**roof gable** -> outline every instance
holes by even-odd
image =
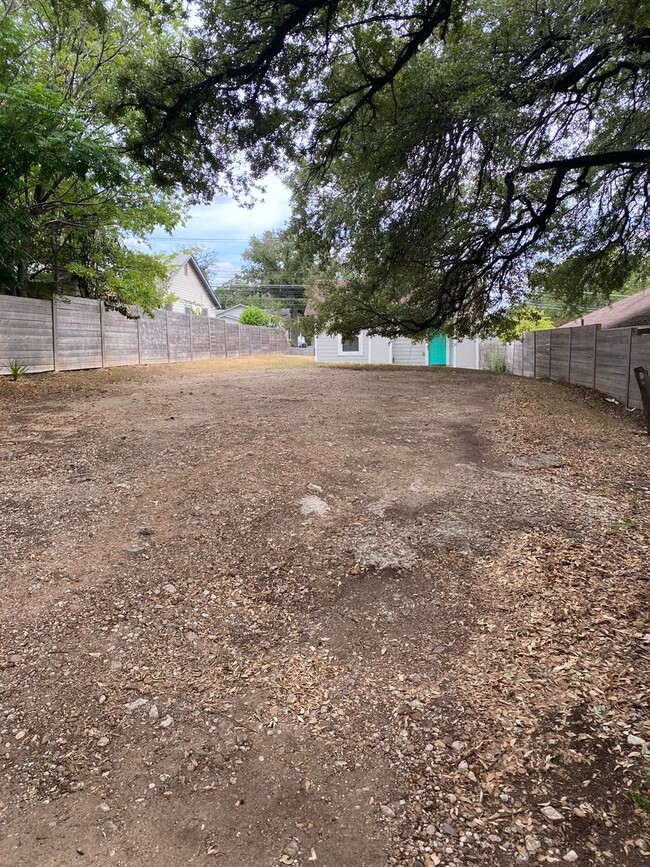
[[[183,254],[179,254],[172,259],[173,269],[170,274],[169,280],[172,280],[175,275],[183,268],[187,265],[192,268],[192,270],[204,289],[209,299],[217,310],[222,310],[221,304],[195,259],[192,255]]]

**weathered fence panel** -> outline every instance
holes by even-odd
[[[640,366],[650,368],[650,328],[623,328],[603,329],[599,326],[583,326],[528,333],[521,339],[504,347],[507,371],[517,375],[534,376],[592,388],[612,396],[628,406],[642,406],[642,401],[634,374],[634,368]],[[480,359],[485,362],[487,355],[481,346]],[[489,365],[482,363],[483,369]]]
[[[607,393],[623,401],[627,399],[629,368],[631,328],[621,329],[604,329],[599,332],[598,336],[595,366],[595,389]]]
[[[54,352],[52,306],[49,301],[35,299],[15,298],[11,296],[0,295],[0,373],[4,372],[10,363],[15,362],[25,365],[32,373],[52,370],[54,366]]]
[[[189,318],[192,314],[177,313],[168,311],[167,315],[168,342],[169,348],[169,360],[174,361],[191,360],[191,355],[190,325]]]
[[[251,355],[251,330],[252,326],[248,325],[240,325],[240,354],[248,356]]]
[[[526,333],[523,337],[523,376],[528,377],[533,377],[535,372],[535,333]]]
[[[146,316],[142,316],[139,321],[141,363],[161,363],[169,360],[167,345],[167,321],[165,312],[157,311],[153,318]]]
[[[54,331],[55,351],[54,368],[60,370],[102,367],[103,363],[102,344],[102,333],[100,313],[100,302],[94,299],[76,298],[58,298],[54,304]]]
[[[633,406],[642,406],[642,400],[634,372],[635,368],[641,366],[645,367],[650,370],[650,329],[637,330],[633,329],[631,350],[630,357],[630,369],[631,373],[630,378],[628,405]]]
[[[571,383],[588,387],[594,387],[594,356],[598,326],[586,326],[571,328],[571,362],[570,379]]]
[[[239,330],[240,326],[232,323],[226,323],[226,348],[228,357],[239,357]]]
[[[535,333],[536,337],[536,355],[535,376],[538,378],[550,378],[551,346],[551,331],[540,331]]]
[[[559,381],[569,382],[570,355],[572,346],[571,333],[571,329],[557,329],[549,332],[544,332],[550,334],[550,374],[549,378]],[[538,338],[543,331],[536,334]]]
[[[157,310],[153,317],[145,315],[133,320],[109,310],[98,300],[64,296],[51,301],[0,295],[0,373],[7,372],[9,364],[15,362],[26,366],[30,372],[79,369],[165,362],[214,357],[225,357],[287,351],[288,344],[285,332],[278,329],[240,325],[211,317]]]
[[[226,357],[225,321],[221,319],[210,318],[209,320],[211,355],[217,357]]]
[[[104,366],[138,365],[139,361],[139,338],[138,334],[139,320],[135,319],[130,319],[115,311],[104,310],[102,314]]]
[[[191,342],[191,357],[197,359],[210,357],[209,317],[205,316],[190,315],[189,319]]]

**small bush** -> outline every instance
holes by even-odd
[[[28,370],[27,366],[16,361],[11,361],[7,366],[8,371],[10,376],[13,381],[17,381],[22,378],[27,374]]]
[[[502,373],[507,371],[505,355],[499,352],[493,352],[488,359],[488,369],[493,372],[498,372]]]
[[[266,311],[261,308],[252,305],[245,308],[241,315],[240,320],[241,324],[259,326],[267,326],[271,324],[271,317]]]

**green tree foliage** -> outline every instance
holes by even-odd
[[[243,311],[240,318],[240,322],[245,325],[264,326],[269,326],[272,322],[272,318],[267,311],[257,306],[249,305]]]
[[[293,319],[304,313],[307,301],[307,288],[313,281],[316,269],[313,259],[301,249],[298,237],[292,230],[286,229],[265,231],[260,237],[253,235],[242,257],[247,264],[229,281],[220,287],[219,294],[225,307],[240,303],[249,303],[277,313],[282,310],[288,311],[288,318]]]
[[[210,196],[220,178],[242,183],[242,151],[248,157],[247,174],[254,177],[290,158],[304,165],[297,194],[301,240],[324,261],[329,256],[344,265],[348,279],[330,281],[320,315],[327,327],[345,332],[364,327],[386,334],[423,335],[444,327],[462,335],[483,326],[505,306],[521,303],[529,292],[528,275],[544,257],[555,266],[571,261],[582,270],[577,293],[589,282],[605,293],[619,289],[648,251],[649,128],[647,94],[650,45],[647,5],[629,0],[429,0],[380,0],[376,2],[316,0],[280,5],[263,0],[234,4],[221,0],[203,0],[197,5],[201,21],[187,50],[163,48],[122,72],[124,95],[114,112],[128,121],[131,152],[165,184],[181,181],[199,195]]]
[[[505,343],[509,343],[522,337],[524,333],[555,328],[553,319],[545,312],[526,304],[517,304],[501,313],[497,313],[491,318],[489,326],[484,327],[488,335],[499,337]]]
[[[26,0],[4,4],[4,13],[0,15],[0,255],[0,291],[24,295],[76,291],[85,296],[102,298],[115,308],[126,312],[126,304],[138,304],[149,312],[162,304],[162,286],[168,270],[164,257],[153,257],[129,244],[148,235],[157,224],[171,230],[181,217],[181,202],[174,196],[161,192],[148,172],[124,154],[121,140],[124,130],[109,123],[101,107],[114,96],[113,77],[132,52],[145,51],[150,38],[160,30],[149,13],[120,1],[105,5],[100,2],[61,3],[56,0]]]

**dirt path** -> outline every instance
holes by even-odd
[[[284,864],[342,867],[499,865],[534,862],[641,864],[648,851],[647,812],[648,668],[647,581],[650,556],[650,448],[633,421],[603,410],[603,401],[554,385],[466,371],[318,369],[302,360],[258,359],[224,372],[205,364],[135,372],[77,374],[0,388],[2,435],[0,504],[0,865],[47,867],[81,865],[268,867]],[[551,820],[541,812],[548,804],[562,816]]]

